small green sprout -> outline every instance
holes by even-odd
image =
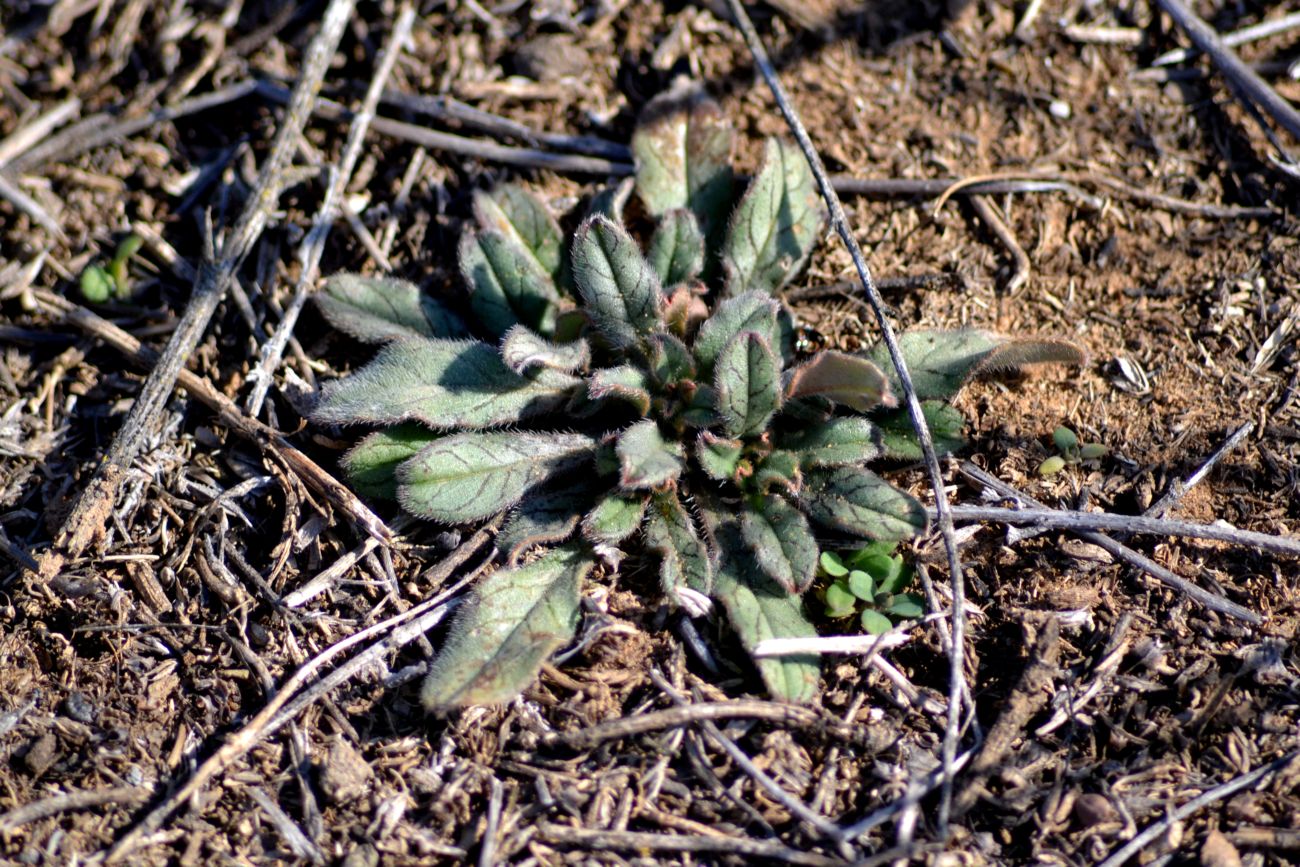
[[[1106,446],[1098,443],[1080,443],[1078,436],[1073,430],[1065,426],[1060,426],[1053,431],[1052,440],[1059,454],[1046,458],[1039,466],[1038,473],[1044,477],[1049,477],[1061,471],[1068,465],[1078,464],[1084,461],[1097,459],[1105,455],[1108,450]]]
[[[117,247],[113,257],[106,266],[93,265],[86,268],[80,276],[80,286],[83,297],[91,303],[106,303],[112,296],[120,301],[129,300],[131,294],[129,272],[128,268],[130,259],[137,253],[143,244],[143,240],[139,235],[132,233],[122,240]]]
[[[918,594],[906,591],[914,576],[914,570],[894,551],[896,543],[874,542],[859,550],[841,555],[834,552],[823,552],[819,559],[822,574],[833,579],[824,592],[826,615],[833,619],[842,619],[857,614],[864,630],[871,634],[881,634],[892,628],[897,621],[918,618],[924,615],[924,601]]]

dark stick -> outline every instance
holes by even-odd
[[[1160,518],[1184,496],[1186,492],[1203,480],[1210,471],[1247,436],[1255,429],[1254,422],[1248,421],[1235,430],[1213,454],[1185,480],[1175,480],[1165,494],[1144,512],[1145,517]]]

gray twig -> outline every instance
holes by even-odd
[[[1239,427],[1190,475],[1184,480],[1175,480],[1165,494],[1143,512],[1146,517],[1160,518],[1171,508],[1192,488],[1205,478],[1222,459],[1239,445],[1255,428],[1254,421],[1248,421]]]
[[[548,843],[577,846],[586,851],[615,850],[638,852],[670,852],[731,854],[736,856],[771,859],[805,867],[838,867],[845,864],[844,860],[790,848],[774,840],[760,840],[747,837],[650,833],[642,832],[594,830],[542,822],[537,828],[540,838]]]
[[[9,811],[0,817],[0,832],[9,833],[26,824],[66,812],[93,809],[101,809],[109,805],[118,804],[129,807],[134,807],[148,800],[151,794],[150,790],[144,787],[123,786],[103,789],[75,791],[56,795],[26,804]]]
[[[495,860],[497,837],[500,827],[501,812],[504,798],[504,791],[500,780],[493,776],[490,780],[490,792],[484,834],[477,863],[479,867],[493,867]]]
[[[1300,12],[1295,12],[1277,19],[1265,21],[1224,34],[1220,37],[1222,45],[1226,47],[1233,47],[1279,34],[1296,27],[1300,27]],[[1151,63],[1152,68],[1184,62],[1195,57],[1198,53],[1195,49],[1179,48],[1162,54]]]

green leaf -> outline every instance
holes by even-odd
[[[1049,477],[1058,473],[1064,469],[1066,465],[1065,459],[1059,455],[1053,455],[1041,462],[1037,471],[1040,476]]]
[[[616,449],[620,464],[620,484],[626,490],[643,490],[663,486],[677,479],[685,467],[681,446],[677,443],[665,441],[655,421],[647,419],[630,426],[619,436]]]
[[[432,711],[508,701],[530,685],[549,656],[574,637],[579,619],[581,582],[595,563],[579,549],[571,546],[555,550],[527,565],[499,570],[482,580],[461,608],[420,692],[423,705]]]
[[[890,582],[902,569],[901,559],[896,558],[888,554],[876,552],[854,554],[850,559],[850,564],[854,570],[868,574],[880,589],[879,592],[891,592],[885,590],[885,585]]]
[[[631,177],[626,177],[616,184],[602,189],[593,196],[588,206],[586,217],[603,216],[616,223],[622,224],[625,207],[635,186],[635,179]]]
[[[879,593],[892,595],[902,592],[911,582],[914,575],[914,570],[903,562],[900,556],[895,555],[891,560],[895,568],[886,578],[877,578],[877,588]]]
[[[426,296],[413,284],[404,280],[340,273],[329,278],[321,292],[315,296],[317,306],[330,325],[363,342],[378,343],[405,337],[447,337],[465,334],[464,326],[457,317]]]
[[[507,368],[495,347],[481,342],[415,338],[388,343],[371,363],[358,372],[326,386],[312,418],[322,424],[391,423],[416,419],[436,429],[494,427],[547,413],[562,407],[581,380],[553,371],[543,370],[533,377],[522,377]]]
[[[881,635],[893,628],[893,624],[889,618],[878,611],[868,608],[863,611],[861,615],[861,623],[864,630],[868,633],[874,635]]]
[[[872,577],[868,572],[859,570],[852,570],[847,577],[847,584],[852,594],[859,599],[868,603],[874,602],[876,591],[876,586]]]
[[[1108,449],[1104,444],[1094,443],[1087,443],[1082,445],[1079,451],[1079,457],[1083,460],[1094,460],[1107,454]]]
[[[875,416],[881,430],[881,443],[885,454],[892,459],[912,461],[922,460],[923,454],[905,407]],[[954,407],[938,401],[927,401],[922,404],[922,413],[927,423],[937,454],[941,456],[954,452],[964,447],[966,443],[962,433],[966,421]]]
[[[529,489],[561,471],[591,460],[596,444],[592,438],[580,434],[534,433],[509,431],[463,433],[437,440],[399,468],[399,499],[405,509],[413,514],[449,523],[463,523],[490,517],[517,503]]]
[[[716,407],[722,419],[724,430],[732,437],[754,436],[764,431],[781,404],[780,369],[775,355],[763,337],[753,331],[745,331],[735,336],[724,348],[718,358],[715,370]]]
[[[1070,428],[1063,426],[1058,426],[1053,433],[1053,441],[1056,448],[1065,456],[1069,456],[1077,450],[1079,446],[1079,442],[1077,436]]]
[[[896,403],[885,374],[874,364],[868,360],[831,350],[821,352],[789,373],[786,384],[786,397],[792,399],[820,396],[860,411],[866,411],[881,405],[892,408]]]
[[[589,397],[593,400],[601,400],[607,398],[616,398],[630,402],[642,416],[648,413],[651,405],[651,397],[647,377],[641,369],[630,365],[623,365],[616,367],[599,369],[592,374],[588,381],[587,388]]]
[[[664,214],[650,239],[647,257],[664,287],[672,287],[698,277],[703,269],[705,253],[704,239],[697,220],[690,210],[674,209]]]
[[[632,138],[632,149],[635,162],[637,190],[650,215],[658,217],[673,209],[688,208],[695,213],[704,235],[710,235],[714,226],[720,223],[731,199],[732,175],[730,165],[731,127],[718,105],[696,86],[672,90],[653,99],[642,111]]]
[[[806,488],[805,511],[810,518],[828,527],[851,534],[876,539],[895,541],[907,540],[926,531],[928,523],[925,509],[916,499],[892,486],[871,471],[857,467],[844,467],[839,469],[818,471],[809,475]]]
[[[595,545],[616,546],[632,535],[641,525],[648,500],[645,494],[611,494],[605,497],[582,519],[582,534]]]
[[[803,477],[798,459],[792,452],[773,450],[757,466],[751,488],[764,493],[770,493],[777,488],[784,489],[794,496],[799,493],[803,485]]]
[[[548,486],[534,490],[513,510],[496,538],[496,545],[512,565],[527,551],[538,545],[565,541],[574,533],[584,513],[590,508],[595,496],[595,487],[589,479],[564,487]]]
[[[391,500],[397,499],[397,469],[400,464],[413,457],[427,445],[440,438],[439,434],[417,424],[402,424],[372,433],[347,453],[342,463],[351,485],[362,495]]]
[[[80,291],[87,302],[97,304],[106,302],[115,292],[115,282],[109,271],[100,266],[89,266],[82,271],[79,279]]]
[[[751,653],[761,641],[772,638],[814,637],[817,632],[802,612],[801,597],[790,594],[767,578],[753,563],[739,530],[734,524],[724,524],[718,531],[721,560],[715,576],[714,594],[727,610],[728,617],[744,648]],[[767,689],[777,699],[791,702],[810,703],[817,697],[820,677],[820,661],[815,654],[764,658],[754,660]]]
[[[501,353],[502,359],[509,368],[521,375],[537,367],[569,373],[585,368],[591,361],[590,345],[584,340],[565,343],[551,342],[522,325],[516,325],[507,331],[502,340]]]
[[[918,594],[909,593],[896,596],[887,607],[888,612],[900,618],[909,619],[917,619],[923,617],[925,612],[924,605],[924,599]]]
[[[530,253],[541,269],[555,280],[559,278],[562,264],[563,236],[560,226],[543,203],[534,195],[516,184],[503,184],[489,194],[482,191],[475,191],[473,198],[474,213],[480,226],[485,229],[498,231],[516,241]]]
[[[670,333],[652,334],[647,342],[648,357],[650,370],[656,382],[663,386],[680,381],[693,379],[697,373],[694,359],[690,351],[681,340]]]
[[[725,295],[733,295],[752,290],[774,293],[785,285],[804,265],[821,232],[824,216],[824,209],[806,159],[795,145],[769,138],[761,165],[737,207],[731,221],[724,244]]]
[[[833,418],[820,425],[802,427],[780,439],[780,447],[795,453],[802,467],[830,467],[864,463],[878,456],[881,452],[881,434],[879,429],[866,418],[856,417]]]
[[[827,616],[834,619],[850,616],[855,613],[859,601],[850,590],[847,584],[843,581],[837,580],[827,586],[824,596]]]
[[[721,481],[734,478],[738,466],[742,456],[743,444],[740,440],[722,438],[708,431],[703,431],[697,440],[696,447],[696,458],[700,467],[710,478]]]
[[[926,330],[906,333],[899,336],[899,347],[905,360],[917,394],[921,400],[946,400],[955,395],[969,378],[979,372],[1015,369],[1032,364],[1055,363],[1082,365],[1086,360],[1086,354],[1067,342],[1052,340],[1012,340],[981,330],[937,331]],[[886,347],[882,342],[872,349],[868,356],[885,370],[893,387],[901,392],[901,386]]]
[[[658,277],[642,256],[636,243],[624,229],[602,216],[596,216],[582,225],[575,236],[573,251],[574,279],[594,328],[616,349],[626,349],[636,345],[640,338],[661,328],[660,314],[663,297]]]
[[[516,238],[496,230],[466,231],[459,246],[459,265],[471,292],[470,301],[471,307],[485,327],[495,335],[502,335],[516,324],[522,324],[544,335],[553,334],[560,296],[550,275],[538,262],[532,253]]]
[[[690,516],[674,492],[668,491],[654,494],[651,499],[645,534],[646,547],[661,557],[661,584],[665,593],[680,605],[680,589],[686,588],[707,596],[713,589],[713,568],[706,545],[700,537]]]
[[[724,300],[717,305],[713,314],[701,325],[693,346],[693,351],[703,371],[710,372],[724,347],[743,331],[752,331],[769,339],[769,345],[776,346],[779,340],[779,332],[777,324],[778,302],[769,296],[756,292],[748,292]]]
[[[823,551],[818,560],[822,570],[828,575],[835,578],[846,577],[849,571],[846,567],[837,553],[830,551]]]
[[[795,507],[779,496],[767,495],[759,498],[741,513],[740,522],[741,531],[753,554],[754,561],[765,574],[789,593],[800,594],[806,590],[816,576],[818,549],[807,521]]]

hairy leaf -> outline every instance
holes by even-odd
[[[422,688],[421,701],[428,710],[438,711],[478,704],[493,704],[510,700],[533,682],[546,658],[574,637],[579,619],[581,581],[595,564],[578,547],[559,548],[526,565],[499,570],[483,579],[460,610]]]
[[[596,443],[592,438],[579,434],[531,433],[512,431],[463,433],[437,440],[399,468],[399,499],[406,510],[414,514],[449,523],[462,523],[490,517],[517,503],[530,488],[560,471],[591,460]]]
[[[723,349],[716,362],[715,371],[716,406],[727,434],[734,437],[754,436],[764,431],[781,404],[780,369],[775,355],[765,339],[754,331],[744,331],[734,337]]]
[[[632,535],[641,525],[648,500],[647,494],[613,494],[603,497],[600,501],[582,520],[582,531],[585,538],[597,545],[617,545]]]
[[[800,596],[790,594],[767,578],[753,561],[737,527],[730,523],[719,528],[719,541],[722,557],[715,576],[714,593],[727,610],[729,620],[746,650],[751,652],[762,641],[773,638],[807,638],[816,636],[816,630],[803,614]],[[820,675],[820,661],[814,654],[756,659],[755,663],[769,692],[777,699],[808,704],[817,697]]]
[[[661,584],[664,591],[670,598],[677,599],[683,587],[704,595],[711,594],[713,587],[713,568],[706,545],[700,537],[687,511],[674,492],[660,492],[652,495],[645,532],[646,546],[661,557]]]
[[[955,408],[940,401],[924,401],[922,405],[922,412],[930,432],[937,454],[942,456],[959,450],[966,444],[963,435],[965,420]],[[882,444],[885,454],[892,459],[913,461],[922,459],[923,455],[909,415],[904,407],[879,415],[878,420],[882,436]]]
[[[818,548],[807,520],[796,508],[780,496],[766,495],[758,498],[741,512],[740,525],[742,535],[753,553],[754,560],[764,573],[789,593],[801,594],[810,586],[816,575]]]
[[[724,244],[725,294],[732,295],[751,290],[774,293],[792,279],[805,263],[821,232],[824,210],[806,159],[796,146],[774,139],[769,139],[761,165],[734,213]]]
[[[516,324],[522,324],[547,336],[554,330],[560,296],[551,276],[524,245],[514,237],[495,230],[466,231],[459,246],[459,265],[471,292],[470,305],[483,325],[496,335],[502,335]]]
[[[522,325],[516,325],[507,331],[502,341],[501,356],[506,365],[519,374],[523,374],[533,368],[538,367],[569,373],[585,368],[591,360],[590,347],[584,339],[562,344],[549,341]]]
[[[631,177],[626,177],[616,184],[602,189],[593,196],[589,204],[586,215],[588,218],[600,215],[605,217],[618,224],[622,224],[626,205],[635,187],[635,179]]]
[[[699,436],[696,446],[696,459],[702,470],[711,478],[721,481],[733,478],[741,459],[743,444],[740,440],[721,438],[708,431],[704,431]]]
[[[574,280],[594,327],[616,348],[625,349],[635,345],[640,337],[659,329],[663,296],[657,275],[641,255],[636,243],[624,229],[603,217],[597,216],[582,225],[575,237],[573,251]]]
[[[837,417],[819,425],[802,427],[784,436],[779,440],[781,447],[795,453],[802,467],[830,467],[865,463],[881,454],[881,431],[870,421],[861,417]]]
[[[601,400],[607,398],[616,398],[628,401],[635,407],[638,413],[644,416],[649,411],[651,404],[651,396],[646,375],[640,368],[629,365],[598,369],[589,378],[587,388],[589,397],[593,400]]]
[[[653,334],[647,342],[649,368],[654,378],[661,386],[695,377],[697,371],[694,359],[690,351],[680,339],[668,333]]]
[[[678,443],[665,441],[655,421],[647,419],[628,427],[619,437],[616,449],[620,464],[620,485],[627,490],[642,490],[658,487],[676,480],[681,474],[685,466],[681,447]]]
[[[778,488],[787,491],[795,496],[802,490],[803,480],[799,459],[794,453],[782,450],[774,450],[766,456],[756,468],[751,489],[766,493],[770,493]]]
[[[732,176],[730,165],[731,127],[717,104],[696,87],[672,90],[653,99],[641,113],[632,140],[637,190],[649,213],[656,217],[676,208],[689,208],[696,216],[705,235],[711,234],[714,225],[720,223],[731,198]]]
[[[534,490],[513,510],[496,538],[497,547],[512,565],[533,546],[566,541],[575,531],[581,518],[591,506],[596,495],[595,486],[588,479],[562,487],[546,486]]]
[[[1085,364],[1086,356],[1080,349],[1064,341],[1031,339],[1013,340],[980,330],[906,332],[899,337],[899,347],[906,362],[919,400],[945,400],[955,395],[966,381],[977,373],[1014,369],[1039,363]],[[886,347],[881,342],[868,355],[885,370],[895,388],[902,390]]]
[[[760,292],[748,292],[720,301],[712,315],[701,325],[693,346],[693,351],[702,370],[711,370],[723,348],[738,334],[744,331],[751,331],[766,337],[772,346],[776,346],[779,340],[777,324],[778,301]]]
[[[890,541],[907,540],[926,531],[929,522],[924,507],[914,498],[892,486],[871,471],[858,467],[844,467],[808,474],[804,511],[816,522],[843,532],[868,538]]]
[[[313,420],[323,424],[392,423],[415,419],[435,428],[485,428],[511,423],[558,409],[582,380],[546,369],[531,377],[521,377],[505,365],[495,347],[481,342],[414,338],[385,345],[373,362],[353,375],[325,386]]]
[[[367,343],[380,343],[399,338],[416,336],[431,337],[457,336],[465,333],[464,325],[455,315],[421,292],[414,284],[403,280],[343,273],[330,277],[320,294],[314,297],[322,314],[333,327]]]
[[[562,265],[563,235],[558,223],[543,203],[534,195],[516,184],[503,184],[490,193],[476,190],[473,196],[474,212],[477,220],[483,228],[498,231],[517,241],[531,254],[543,271],[558,281]]]
[[[896,401],[889,388],[889,381],[881,369],[868,360],[836,351],[828,350],[819,353],[807,362],[794,369],[787,377],[786,396],[790,398],[820,396],[860,411],[866,411],[880,405],[894,406]]]
[[[659,278],[662,287],[670,287],[693,280],[703,271],[705,252],[704,239],[697,220],[690,210],[674,209],[667,212],[661,219],[650,240],[647,257]]]
[[[357,491],[363,495],[392,500],[397,498],[396,472],[399,465],[414,456],[429,443],[439,438],[439,434],[417,424],[402,424],[372,433],[347,453],[342,463],[349,480]]]

